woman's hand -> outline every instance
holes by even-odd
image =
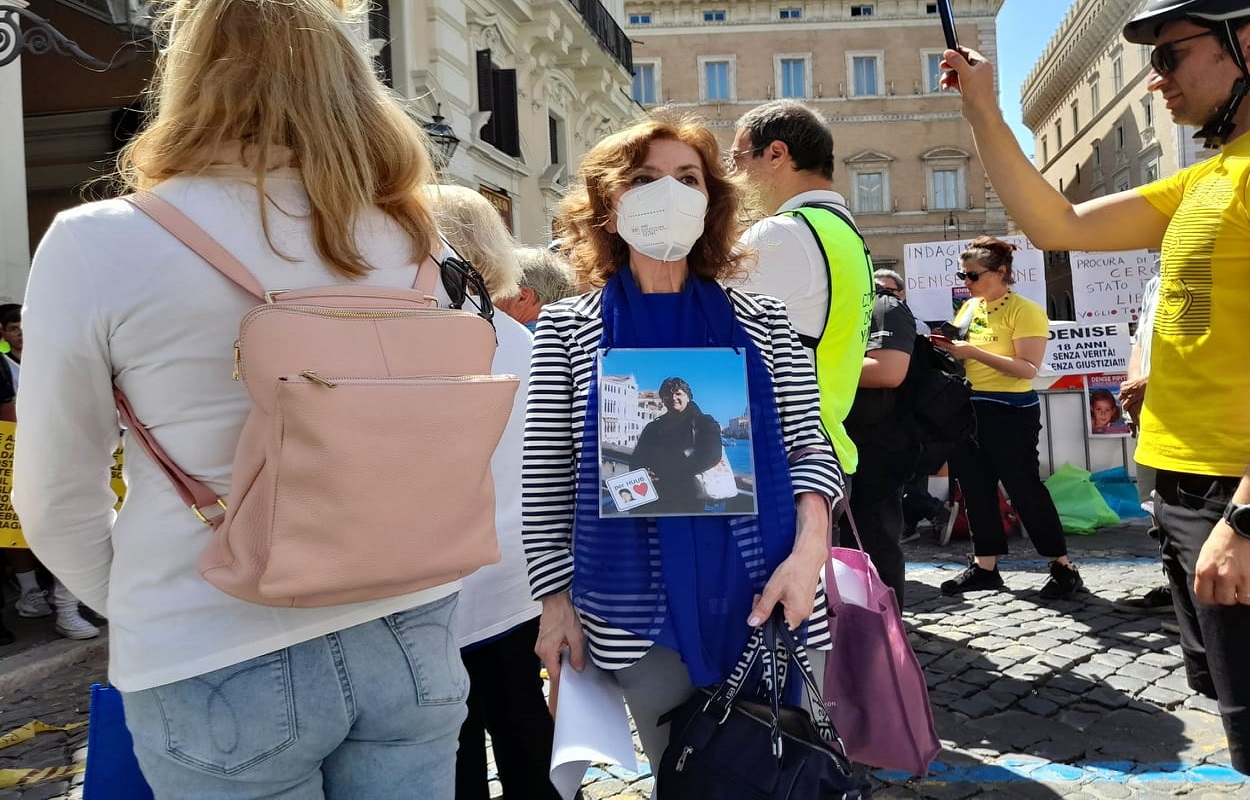
[[[585,667],[585,638],[581,623],[573,606],[568,591],[543,597],[539,631],[535,647],[535,651],[547,671],[550,682],[548,704],[550,712],[554,717],[557,705],[562,651],[569,651],[569,664],[580,673]]]
[[[798,495],[798,533],[792,553],[776,569],[765,586],[762,594],[756,596],[748,623],[752,628],[762,625],[771,615],[778,602],[783,606],[787,623],[796,630],[813,612],[820,573],[828,557],[830,542],[830,515],[828,498],[809,491]]]
[[[965,47],[960,47],[959,51],[946,50],[940,66],[944,71],[940,80],[941,87],[946,90],[957,90],[962,94],[965,114],[990,110],[998,111],[998,102],[993,65],[980,53]]]
[[[954,357],[959,360],[978,360],[977,356],[981,353],[981,349],[964,340],[954,340],[936,337],[931,337],[932,343],[948,352]]]

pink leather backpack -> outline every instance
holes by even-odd
[[[518,382],[515,376],[490,374],[497,340],[488,315],[439,307],[432,294],[439,268],[431,259],[421,265],[412,289],[389,289],[346,284],[291,291],[266,290],[236,258],[175,207],[152,193],[140,193],[126,198],[234,283],[263,301],[244,316],[235,346],[235,379],[244,381],[253,403],[236,448],[229,497],[222,498],[178,468],[135,416],[124,394],[114,389],[120,416],[142,447],[165,472],[184,501],[212,532],[198,565],[204,579],[237,598],[267,606],[316,607],[359,602],[404,594],[454,581],[499,558],[490,460],[509,416]]]

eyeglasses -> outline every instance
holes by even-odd
[[[728,166],[735,166],[739,164],[743,158],[749,154],[756,157],[762,153],[763,147],[758,148],[750,148],[739,150],[729,150],[724,152],[723,157],[724,163]]]
[[[483,278],[470,263],[457,255],[444,259],[439,265],[442,282],[450,301],[450,308],[461,309],[467,300],[478,308],[479,315],[489,322],[493,321],[494,309]]]
[[[1151,51],[1150,62],[1152,67],[1160,75],[1166,75],[1171,73],[1179,66],[1178,55],[1175,49],[1177,44],[1206,36],[1216,35],[1215,31],[1208,30],[1200,33],[1178,39],[1157,46]]]
[[[986,272],[990,272],[990,270],[984,270],[980,272],[971,272],[957,271],[955,274],[958,279],[976,283],[982,275],[986,274]]]

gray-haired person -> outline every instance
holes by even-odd
[[[572,269],[560,254],[540,248],[525,247],[515,249],[516,256],[521,268],[518,293],[512,296],[495,299],[495,306],[528,328],[532,333],[535,329],[541,308],[548,304],[573,295],[576,289]]]

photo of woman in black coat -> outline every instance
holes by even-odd
[[[701,498],[695,476],[715,466],[721,458],[722,450],[719,425],[714,418],[702,412],[696,403],[689,383],[680,377],[670,377],[663,381],[658,393],[666,411],[643,428],[630,460],[630,469],[646,469],[654,483],[658,500],[639,511],[648,515],[700,513],[704,511],[707,501]]]

